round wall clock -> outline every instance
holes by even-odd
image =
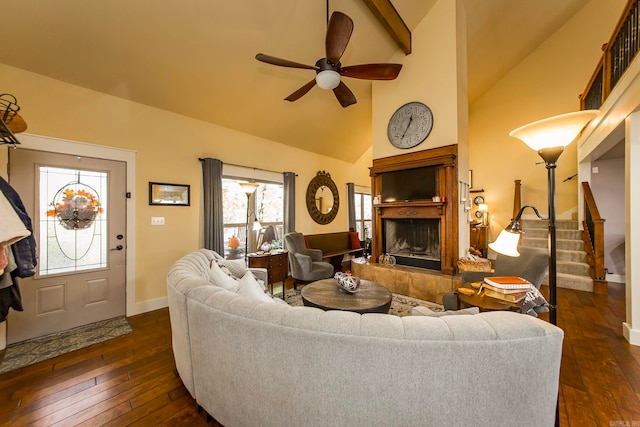
[[[420,144],[427,138],[431,131],[433,126],[433,115],[429,107],[420,102],[410,102],[397,109],[389,120],[387,133],[389,141],[396,147],[406,149],[414,147]]]

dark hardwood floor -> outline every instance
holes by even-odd
[[[134,333],[83,349],[0,376],[0,426],[33,425],[41,426],[104,425],[123,426],[127,425],[220,426],[214,421],[207,422],[205,414],[197,412],[197,406],[182,384],[176,372],[171,349],[168,309],[163,309],[129,318]],[[565,331],[560,390],[560,418],[562,426],[627,426],[640,425],[640,347],[630,346],[622,336],[622,323],[625,317],[624,285],[610,284],[608,295],[598,295],[577,291],[558,289],[558,323]],[[535,375],[535,369],[522,374]]]

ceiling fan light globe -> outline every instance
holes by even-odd
[[[316,78],[316,82],[320,88],[330,90],[335,89],[340,83],[340,75],[338,72],[331,70],[325,70],[317,73]]]

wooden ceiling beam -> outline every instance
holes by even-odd
[[[411,53],[411,32],[393,5],[390,0],[363,0],[386,30],[399,46],[407,55]]]

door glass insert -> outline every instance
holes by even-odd
[[[108,221],[107,196],[108,173],[104,172],[44,166],[39,166],[39,272],[40,276],[102,268],[107,267],[108,252],[107,225]]]

